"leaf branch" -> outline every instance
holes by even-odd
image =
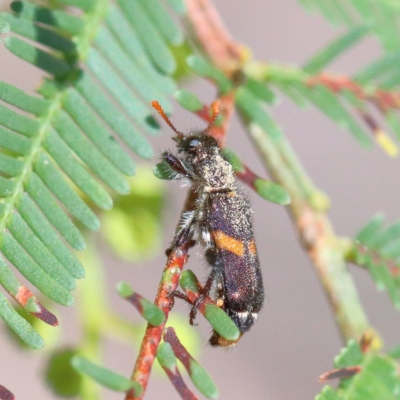
[[[154,304],[162,310],[165,316],[164,322],[157,326],[148,324],[146,330],[131,378],[133,380],[139,382],[143,389],[140,395],[136,394],[133,389],[128,391],[126,396],[126,400],[138,400],[143,398],[147,386],[151,371],[157,352],[158,346],[162,338],[163,331],[168,318],[169,313],[173,306],[174,300],[173,294],[178,288],[182,270],[188,258],[188,251],[192,244],[187,242],[184,246],[171,249],[165,266],[159,286]],[[193,209],[197,194],[192,190],[190,190],[184,208],[185,211]]]

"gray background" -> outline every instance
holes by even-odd
[[[323,386],[316,380],[319,374],[332,368],[333,357],[339,352],[341,344],[323,293],[314,274],[311,264],[298,245],[288,216],[283,208],[264,201],[251,193],[255,216],[256,234],[264,278],[267,300],[258,322],[234,350],[224,351],[206,346],[210,329],[203,319],[199,318],[203,350],[200,360],[214,378],[220,390],[222,399],[306,400],[314,397]],[[351,236],[377,211],[385,211],[390,222],[400,217],[399,203],[400,193],[398,174],[399,160],[388,158],[378,147],[369,152],[362,150],[349,134],[336,127],[324,116],[313,109],[304,111],[299,109],[285,99],[274,110],[274,116],[284,129],[294,148],[316,185],[327,193],[333,202],[330,214],[336,233]],[[219,0],[217,6],[233,36],[253,49],[256,59],[300,64],[339,32],[318,16],[306,14],[295,0],[251,0],[245,1]],[[29,399],[48,400],[54,398],[41,381],[42,352],[21,352],[2,335],[1,344],[0,383],[13,390],[18,400]],[[156,259],[136,268],[105,254],[104,261],[107,266],[110,297],[117,310],[133,320],[137,317],[128,304],[122,303],[114,293],[115,283],[121,280],[130,282],[150,299],[154,297],[165,258],[161,253]],[[378,293],[367,273],[352,265],[351,269],[371,323],[382,332],[387,348],[399,343],[399,317],[391,306],[386,293]],[[0,45],[0,79],[13,83],[26,90],[32,90],[32,82],[39,82],[40,73],[18,61]],[[379,47],[374,40],[368,40],[330,68],[339,72],[350,73],[379,55]],[[137,353],[132,347],[107,341],[105,349],[106,365],[128,376]],[[228,143],[257,173],[265,175],[240,125],[235,120],[231,127]],[[164,220],[166,228],[164,247],[168,245],[185,196],[185,190],[176,190],[179,186],[171,182]],[[147,399],[176,399],[177,395],[169,382],[153,375],[148,390]],[[79,341],[79,330],[76,325],[74,309],[62,310],[64,341],[68,345]],[[180,130],[201,126],[201,122],[188,113],[178,110],[172,119]],[[204,82],[189,83],[190,89],[206,102],[213,100],[213,89]],[[206,277],[206,271],[199,262],[194,255],[189,262],[199,276]],[[161,150],[171,145],[168,138],[171,132],[166,129],[163,142],[155,145]],[[122,399],[123,395],[106,392],[105,399]],[[182,305],[177,308],[185,315],[187,307]],[[3,8],[9,2],[0,0],[0,4]]]

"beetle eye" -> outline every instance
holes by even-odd
[[[195,147],[199,144],[199,140],[195,139],[194,139],[190,141],[189,146],[190,147],[194,148]]]

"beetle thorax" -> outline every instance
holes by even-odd
[[[221,156],[219,149],[215,148],[209,150],[208,154],[200,160],[196,160],[194,164],[195,166],[196,173],[200,178],[203,185],[214,189],[222,189],[226,188],[233,189],[234,187],[235,178],[231,164]]]

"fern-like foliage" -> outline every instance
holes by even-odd
[[[373,352],[363,353],[358,343],[351,341],[348,344],[334,360],[335,368],[339,369],[353,367],[359,367],[359,372],[350,378],[342,379],[336,391],[330,386],[325,386],[320,394],[316,396],[315,400],[375,400],[379,399],[392,400],[397,400],[399,395],[400,387],[400,378],[398,374],[398,362],[389,356]]]
[[[389,294],[392,301],[396,308],[400,310],[400,222],[395,223],[385,228],[382,226],[384,218],[382,214],[378,214],[371,219],[362,230],[358,233],[348,256],[349,261],[353,262],[368,269],[375,283],[380,290],[386,290]]]
[[[100,222],[88,203],[105,210],[111,209],[113,203],[109,190],[122,194],[129,193],[129,186],[123,175],[134,175],[135,166],[125,147],[146,159],[153,157],[152,148],[143,134],[156,134],[159,128],[152,115],[148,101],[158,98],[168,113],[172,108],[167,96],[175,90],[175,84],[170,75],[176,70],[176,61],[170,47],[182,44],[182,33],[163,4],[156,0],[127,1],[87,0],[58,0],[49,8],[22,1],[16,1],[11,4],[11,12],[2,14],[2,27],[5,32],[7,23],[12,33],[4,41],[6,48],[19,57],[43,70],[47,75],[34,97],[4,82],[0,82],[0,198],[0,284],[24,309],[51,324],[57,324],[57,318],[44,308],[12,271],[10,263],[32,284],[52,300],[64,306],[70,306],[74,302],[71,292],[75,287],[75,280],[84,277],[84,268],[69,249],[83,250],[85,242],[74,220],[91,230],[98,230]],[[13,330],[29,345],[36,348],[43,347],[43,341],[23,317],[19,316],[4,295],[0,293],[0,315]],[[170,4],[177,12],[184,12],[184,6],[181,0],[171,0]]]
[[[400,48],[400,44],[398,39],[399,35],[400,8],[399,3],[395,0],[384,0],[380,1],[372,0],[328,0],[324,1],[306,0],[299,0],[308,11],[320,11],[333,25],[342,25],[351,28],[358,25],[363,25],[368,26],[377,37],[381,43],[386,52],[398,51]]]
[[[385,128],[376,119],[371,111],[374,107],[381,114],[389,129],[393,133],[396,140],[400,140],[400,124],[398,112],[399,106],[399,96],[396,90],[400,82],[400,76],[395,64],[399,57],[398,51],[394,51],[386,55],[381,59],[365,67],[352,77],[345,76],[324,71],[336,59],[356,45],[371,32],[371,27],[367,25],[360,25],[351,29],[339,37],[319,52],[301,68],[289,67],[281,65],[268,65],[260,74],[266,82],[277,88],[299,106],[304,108],[310,105],[314,106],[345,130],[352,134],[363,147],[370,148],[372,144],[372,138],[391,156],[396,156],[399,148],[385,132]]]

